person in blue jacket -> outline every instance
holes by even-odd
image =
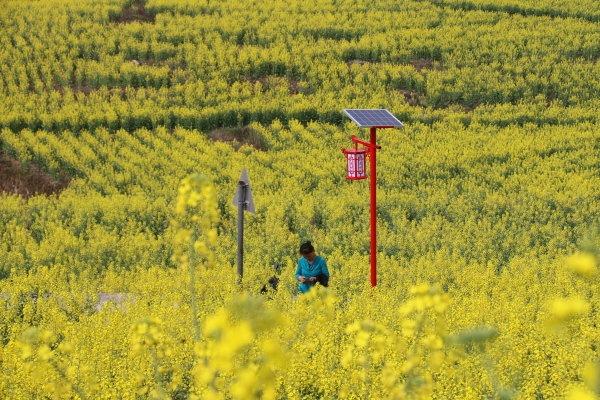
[[[305,293],[318,282],[324,286],[328,286],[329,277],[329,273],[325,259],[322,257],[317,255],[313,246],[310,241],[301,244],[299,251],[301,256],[298,261],[295,275],[299,283],[299,290],[301,293]]]

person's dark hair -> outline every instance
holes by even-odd
[[[299,252],[304,255],[309,254],[315,251],[314,247],[313,246],[310,241],[306,241],[300,245]]]

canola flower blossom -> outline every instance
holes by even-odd
[[[598,273],[598,269],[597,262],[595,255],[589,253],[583,252],[579,252],[574,254],[567,258],[565,262],[570,271],[582,277],[587,278],[591,278],[595,277]]]
[[[361,298],[352,299],[342,289],[318,287],[295,300],[284,288],[269,299],[245,294],[230,271],[228,286],[214,285],[207,279],[216,271],[225,271],[215,264],[213,232],[218,221],[214,188],[201,174],[183,180],[177,197],[174,227],[175,260],[180,264],[171,271],[150,271],[151,280],[139,280],[134,273],[130,284],[142,292],[161,293],[161,297],[131,302],[125,307],[106,306],[99,309],[71,309],[71,305],[58,297],[40,296],[36,302],[22,301],[22,317],[32,321],[40,318],[48,328],[23,325],[23,334],[2,351],[2,364],[14,374],[10,381],[28,379],[35,383],[34,389],[19,389],[35,396],[43,392],[59,397],[95,398],[110,390],[97,368],[103,361],[97,358],[92,365],[88,359],[96,353],[82,352],[108,344],[112,350],[106,353],[107,367],[118,373],[132,372],[134,379],[114,381],[120,392],[152,399],[165,399],[180,396],[201,399],[265,399],[317,397],[415,399],[428,399],[445,392],[448,380],[465,370],[472,374],[470,379],[481,379],[481,391],[502,399],[519,398],[519,388],[513,387],[496,346],[510,336],[510,331],[483,324],[469,329],[467,323],[449,325],[457,317],[451,312],[462,299],[455,299],[437,285],[418,283],[407,289],[399,302],[386,290],[365,288]],[[591,303],[580,295],[549,301],[547,317],[553,327],[567,326],[591,313]],[[572,398],[594,398],[597,394],[597,364],[591,364],[583,371],[584,385],[573,383],[561,393]],[[81,321],[88,321],[88,329],[70,329],[67,323],[75,311]],[[88,340],[98,322],[113,328],[95,341]],[[393,312],[382,312],[378,303],[395,304]],[[579,267],[570,269],[574,277],[581,276]],[[115,358],[119,353],[126,355],[118,365]],[[45,310],[47,317],[37,313],[37,308]],[[290,290],[296,285],[289,279]],[[537,340],[545,334],[540,329]],[[469,397],[478,392],[464,392]]]
[[[2,1],[0,44],[0,398],[5,399],[459,399],[598,399],[600,281],[598,277],[599,243],[593,232],[600,210],[598,67],[600,4],[597,0],[559,1],[551,0],[337,1],[143,0],[47,0],[34,2]],[[404,130],[381,132],[378,159],[378,288],[368,286],[368,236],[366,182],[345,182],[345,164],[339,151],[357,131],[339,112],[344,107],[387,108],[406,122]],[[314,239],[330,264],[333,284],[297,298],[293,272],[296,245],[306,238]],[[230,200],[242,167],[252,172],[257,212],[247,218],[247,270],[241,283],[235,279],[235,209]],[[275,265],[281,265],[278,290],[258,295]],[[121,294],[98,304],[101,293]]]
[[[555,299],[550,304],[550,323],[556,325],[560,325],[588,314],[591,308],[589,303],[583,299],[578,297],[574,297],[572,298]]]

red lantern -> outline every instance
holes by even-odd
[[[357,146],[353,149],[341,149],[346,158],[347,162],[347,179],[352,180],[359,180],[367,178],[366,169],[365,165],[367,152],[366,149],[358,149]]]

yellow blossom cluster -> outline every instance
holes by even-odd
[[[598,146],[600,142],[599,4],[598,0],[380,0],[278,0],[255,2],[240,0],[8,0],[0,8],[0,368],[0,399],[560,399],[600,399],[600,297],[598,224],[600,189]],[[378,131],[378,287],[369,286],[368,182],[346,180],[346,164],[339,149],[351,145],[350,135],[366,135],[342,114],[341,108],[387,108],[406,124],[403,129]],[[299,243],[310,239],[332,272],[329,287],[316,286],[301,296],[294,277]],[[245,221],[245,277],[236,277],[236,210],[231,201],[242,169],[249,170],[256,209]]]
[[[214,186],[204,176],[196,175],[183,180],[176,204],[184,204],[185,213],[176,212],[174,227],[196,233],[174,237],[176,250],[188,256],[176,258],[179,266],[170,270],[153,268],[106,274],[101,281],[65,273],[62,277],[42,268],[37,274],[11,277],[12,290],[3,297],[3,331],[7,339],[0,355],[3,378],[0,389],[7,397],[67,397],[88,398],[128,396],[158,399],[185,397],[203,399],[345,398],[349,399],[463,397],[494,396],[500,398],[524,398],[538,390],[551,395],[596,396],[596,368],[588,349],[598,340],[598,333],[587,324],[597,297],[593,291],[597,275],[588,273],[590,253],[583,252],[567,258],[568,274],[564,276],[560,261],[554,264],[556,287],[570,287],[565,298],[548,299],[548,308],[542,308],[540,302],[525,301],[528,291],[520,291],[521,301],[511,305],[524,313],[533,313],[537,321],[527,333],[519,324],[525,320],[510,310],[506,321],[485,317],[499,297],[487,279],[504,289],[515,288],[514,283],[492,274],[474,275],[466,264],[461,267],[465,275],[449,266],[457,289],[444,288],[438,283],[414,281],[406,290],[385,284],[373,289],[366,284],[355,288],[339,283],[327,289],[318,285],[307,294],[297,297],[292,279],[293,265],[285,265],[279,290],[263,298],[248,294],[247,287],[238,283],[231,268],[217,264],[209,265],[210,255],[201,257],[194,243],[202,239],[210,250],[217,244],[207,235],[217,224]],[[128,295],[112,296],[98,307],[94,294],[100,287],[116,289]],[[554,328],[570,329],[576,340],[563,334],[548,336],[548,320]],[[584,386],[567,372],[569,368],[583,369]],[[544,384],[535,377],[544,372],[551,378]],[[359,268],[349,264],[348,279]],[[334,279],[343,279],[340,271],[332,270]],[[555,362],[565,363],[568,369],[557,369]],[[224,278],[214,281],[215,270]],[[195,222],[177,219],[184,215]],[[384,269],[392,265],[383,260]],[[543,359],[555,360],[543,365]],[[511,304],[507,299],[500,306]]]

